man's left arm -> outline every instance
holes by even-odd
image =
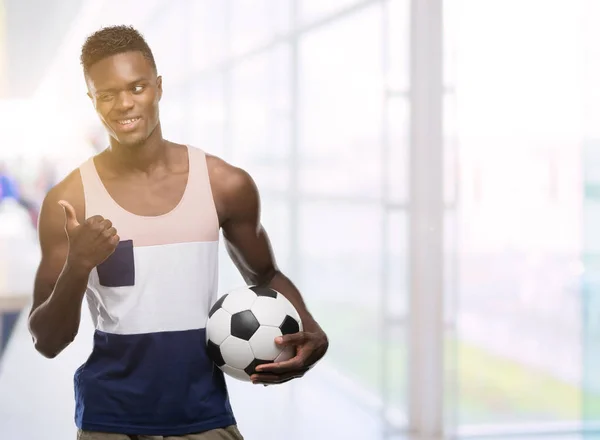
[[[282,383],[301,376],[325,355],[329,344],[327,336],[308,310],[301,294],[293,282],[278,269],[275,260],[268,236],[260,222],[260,196],[252,178],[244,171],[234,167],[231,176],[227,178],[225,201],[226,218],[221,225],[227,251],[247,284],[270,287],[284,295],[293,305],[299,313],[303,326],[303,331],[277,338],[275,342],[282,347],[291,345],[296,347],[296,356],[287,361],[260,365],[252,379],[254,383]]]

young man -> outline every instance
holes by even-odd
[[[158,113],[163,86],[151,51],[139,33],[131,27],[117,26],[98,30],[83,45],[81,59],[89,96],[110,137],[110,146],[88,160],[49,191],[43,203],[38,226],[42,256],[36,278],[29,326],[37,351],[52,359],[73,341],[78,332],[83,299],[86,295],[95,325],[93,353],[75,373],[76,422],[80,439],[107,440],[181,438],[192,440],[240,439],[222,374],[205,355],[204,328],[209,308],[217,299],[217,251],[219,229],[223,231],[226,248],[248,284],[268,285],[285,295],[300,312],[305,332],[285,336],[276,343],[295,346],[297,355],[289,361],[264,365],[252,377],[253,383],[276,384],[300,377],[325,354],[328,347],[328,338],[307,309],[297,288],[276,267],[266,233],[260,223],[259,194],[249,174],[195,147],[176,144],[163,139]]]

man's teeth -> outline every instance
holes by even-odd
[[[136,119],[119,120],[118,123],[122,125],[126,125],[136,121],[140,118],[134,118]]]

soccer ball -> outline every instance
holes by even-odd
[[[275,337],[296,333],[303,329],[301,320],[297,311],[287,298],[273,289],[265,287],[248,286],[233,290],[220,297],[210,310],[206,328],[206,340],[208,356],[223,372],[232,377],[244,381],[250,381],[250,376],[255,373],[255,367],[261,364],[284,361],[295,356],[295,347],[282,348],[275,343]]]

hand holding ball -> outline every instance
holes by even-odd
[[[287,298],[272,288],[249,286],[234,290],[222,296],[211,308],[206,327],[207,352],[212,361],[226,374],[240,380],[249,381],[257,365],[288,360],[295,356],[295,347],[282,348],[275,343],[275,338],[283,335],[297,333],[303,330],[302,323],[297,311]]]

